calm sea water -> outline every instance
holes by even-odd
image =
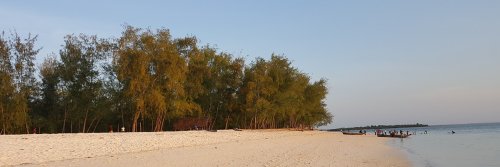
[[[401,130],[412,132],[416,130],[417,134],[405,139],[398,139],[390,140],[389,144],[401,149],[405,152],[416,167],[500,167],[500,123],[480,123],[478,124],[441,125],[418,128],[409,128]],[[426,129],[428,134],[422,134]],[[453,135],[451,131],[457,132]]]

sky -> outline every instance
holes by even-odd
[[[328,80],[329,93],[325,101],[330,112],[334,115],[333,123],[323,128],[334,128],[369,125],[422,123],[431,125],[445,124],[489,122],[500,122],[500,0],[438,0],[404,1],[387,0],[373,1],[307,1],[303,0],[271,1],[262,0],[242,1],[219,0],[215,1],[190,0],[184,1],[101,1],[97,0],[75,1],[45,1],[27,0],[23,1],[8,1],[0,3],[0,30],[9,33],[15,31],[24,36],[29,33],[38,34],[38,44],[42,49],[37,60],[39,64],[48,55],[59,52],[65,35],[82,33],[107,38],[116,38],[120,36],[124,25],[146,28],[168,28],[174,37],[196,36],[202,44],[210,44],[222,51],[230,53],[237,57],[245,57],[248,63],[256,57],[269,58],[272,53],[284,55],[293,61],[293,66],[310,75],[314,81],[323,78]]]

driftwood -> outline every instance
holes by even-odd
[[[211,118],[182,118],[173,124],[173,127],[174,131],[196,130],[209,130],[210,126],[211,126],[212,122]]]

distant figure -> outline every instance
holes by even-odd
[[[375,135],[378,135],[383,133],[382,130],[378,129],[375,131]]]
[[[34,127],[32,133],[35,134],[37,133],[37,129],[35,128]]]
[[[403,130],[400,130],[400,135],[403,135]]]
[[[359,133],[363,133],[363,131],[361,130],[359,130]]]
[[[424,134],[427,134],[427,130],[426,131],[425,129]]]
[[[121,132],[125,132],[125,127],[122,126],[121,131]]]
[[[406,135],[409,135],[409,131],[406,131]]]
[[[113,129],[112,125],[109,125],[109,133],[113,133]]]
[[[363,130],[363,134],[367,135],[366,134],[366,130]]]
[[[452,130],[451,133],[454,134],[456,133]]]

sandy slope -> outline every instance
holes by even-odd
[[[203,131],[175,132],[147,133],[77,134],[36,135],[24,135],[0,136],[0,165],[49,166],[409,166],[408,162],[400,152],[384,144],[388,139],[377,138],[371,135],[363,136],[347,136],[337,133],[313,131],[302,132],[298,131],[276,130],[256,131],[230,131],[209,132]]]

